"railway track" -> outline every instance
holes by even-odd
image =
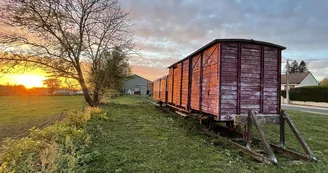
[[[286,148],[285,141],[285,132],[284,125],[280,127],[280,145],[273,144],[268,141],[261,126],[264,121],[260,124],[255,116],[254,112],[250,111],[249,115],[246,119],[248,122],[243,124],[246,127],[244,132],[240,131],[234,127],[232,127],[229,125],[224,126],[218,122],[214,123],[210,129],[204,125],[203,132],[207,135],[220,140],[225,141],[238,149],[245,154],[250,156],[256,160],[265,163],[278,165],[278,161],[276,155],[277,153],[291,157],[298,160],[311,161],[317,161],[316,157],[315,157],[305,141],[301,136],[293,123],[287,114],[283,112],[283,114],[285,117],[282,121],[281,116],[277,115],[279,120],[273,116],[269,118],[269,122],[277,124],[285,123],[289,125],[304,150],[305,154],[299,153],[292,150]],[[161,109],[167,111],[173,111],[179,115],[185,118],[192,118],[201,121],[202,117],[201,115],[193,113],[187,114],[179,111],[167,106],[161,106],[155,103],[153,103]],[[251,130],[253,124],[259,133],[259,138],[253,136]],[[245,119],[243,116],[241,119]],[[251,126],[248,126],[250,122]],[[253,122],[250,121],[253,119]]]

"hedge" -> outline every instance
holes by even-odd
[[[302,87],[290,89],[289,96],[290,96],[290,100],[297,101],[304,101],[323,102],[328,102],[328,86],[309,86],[307,87]],[[281,96],[285,97],[286,99],[286,91],[281,91]]]

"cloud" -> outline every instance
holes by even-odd
[[[132,29],[135,33],[137,40],[136,48],[140,50],[140,55],[136,65],[158,68],[162,68],[169,65],[174,61],[185,57],[210,41],[217,38],[241,38],[262,40],[286,46],[288,48],[283,53],[283,57],[300,60],[323,59],[328,59],[328,12],[326,8],[328,5],[328,1],[315,0],[311,1],[305,0],[282,0],[272,1],[268,0],[262,1],[230,0],[167,0],[163,1],[143,0],[125,0],[121,2],[123,8],[131,12],[130,17],[133,24]],[[320,79],[328,75],[326,68],[328,64],[311,62],[308,67]]]
[[[159,78],[163,76],[168,74],[168,70],[165,68],[154,67],[140,66],[131,66],[131,69],[132,73],[137,74],[151,81],[155,81],[154,80]]]

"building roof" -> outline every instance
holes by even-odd
[[[310,72],[306,72],[304,73],[293,73],[289,74],[289,84],[300,84],[305,77],[309,74],[311,74]],[[281,75],[281,84],[286,84],[286,75]]]
[[[133,74],[129,76],[126,80],[133,79],[135,77],[139,77],[144,79],[148,81],[148,82],[152,82],[151,81],[141,76],[136,74]]]
[[[261,41],[250,39],[216,39],[214,40],[197,50],[191,54],[175,63],[168,67],[169,68],[170,68],[183,61],[194,56],[200,52],[208,48],[217,43],[232,42],[250,43],[264,45],[274,47],[276,47],[282,50],[286,49],[286,47],[279,45],[267,42]]]

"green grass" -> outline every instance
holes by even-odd
[[[109,120],[105,123],[99,124],[99,128],[102,132],[102,135],[95,139],[93,149],[99,153],[99,157],[96,161],[89,164],[90,172],[201,172],[223,172],[227,173],[242,172],[327,172],[328,168],[327,153],[328,155],[328,116],[317,115],[313,114],[291,111],[289,113],[303,135],[308,142],[312,150],[319,160],[317,163],[296,161],[291,158],[279,156],[280,165],[276,166],[259,163],[248,156],[243,154],[236,149],[222,141],[205,135],[200,128],[199,122],[192,119],[184,119],[173,113],[169,113],[157,108],[149,102],[149,98],[138,96],[123,96],[111,101],[103,108],[108,112]],[[266,131],[271,140],[278,140],[277,126],[265,126]],[[287,145],[296,148],[296,140],[291,136],[290,131],[287,131]]]
[[[78,107],[82,108],[83,104],[83,96],[0,96],[0,143],[3,138],[8,137],[20,137],[25,135],[32,126],[42,127],[57,120],[62,118],[60,115],[61,113],[69,108]]]

